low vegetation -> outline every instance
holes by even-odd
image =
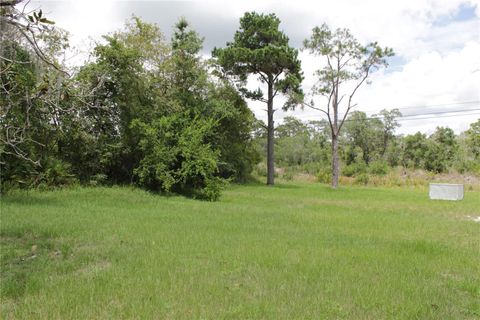
[[[351,187],[334,190],[324,184],[285,183],[269,188],[259,185],[229,187],[218,202],[201,202],[177,196],[163,197],[128,187],[66,189],[48,192],[16,191],[2,198],[1,249],[1,319],[138,318],[188,319],[197,318],[244,318],[287,319],[297,318],[388,319],[474,319],[480,317],[480,260],[478,245],[480,241],[480,224],[472,220],[480,215],[480,193],[468,190],[462,202],[430,201],[424,188],[411,189]]]
[[[399,127],[398,110],[388,111],[384,110],[382,119],[369,117],[364,112],[356,111],[351,113],[340,136],[339,156],[341,165],[340,185],[349,185],[353,183],[364,185],[398,186],[425,185],[433,181],[463,183],[474,188],[480,187],[480,120],[471,124],[469,129],[457,135],[451,128],[438,127],[435,132],[428,136],[419,132],[415,134],[405,135],[394,134],[394,128]],[[331,183],[332,176],[331,161],[331,145],[326,121],[304,121],[288,116],[276,131],[276,159],[279,169],[276,174],[287,180],[295,180],[295,176],[308,175],[311,181],[318,181],[324,183]],[[264,154],[266,143],[265,132],[259,124],[254,134],[254,141],[258,148],[260,154]],[[265,176],[265,158],[254,169],[254,175]]]

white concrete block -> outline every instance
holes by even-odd
[[[430,183],[429,188],[429,195],[430,199],[449,200],[462,200],[464,196],[464,184],[457,184],[435,183]]]

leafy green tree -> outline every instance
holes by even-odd
[[[477,121],[471,124],[469,129],[466,131],[467,141],[467,145],[471,151],[474,156],[476,160],[480,160],[480,119],[477,120]]]
[[[225,75],[232,78],[236,81],[245,97],[267,103],[267,185],[274,185],[274,179],[274,98],[280,93],[287,95],[287,102],[283,105],[284,109],[292,108],[304,97],[300,85],[303,78],[297,50],[289,46],[287,36],[279,30],[280,20],[275,14],[260,14],[253,12],[247,12],[240,20],[240,29],[235,33],[233,42],[227,44],[226,48],[214,49],[212,54],[218,64],[223,70]],[[267,86],[266,98],[260,88],[255,91],[248,90],[246,86],[249,75],[257,75],[259,80]]]
[[[285,168],[288,172],[299,171],[313,174],[317,174],[320,169],[329,161],[328,150],[329,145],[325,133],[324,123],[316,121],[304,122],[294,117],[286,117],[283,123],[276,128],[276,139],[277,161],[279,165]]]
[[[89,135],[88,139],[97,141],[95,148],[89,157],[99,153],[93,162],[86,162],[75,160],[76,171],[81,172],[91,171],[84,167],[86,163],[96,163],[95,167],[101,170],[101,174],[107,175],[109,181],[115,183],[131,183],[136,178],[132,170],[139,165],[141,154],[138,149],[139,137],[130,129],[134,119],[152,119],[166,114],[173,107],[169,103],[170,99],[163,94],[161,85],[166,82],[160,76],[164,70],[163,65],[168,58],[170,52],[163,36],[157,26],[142,22],[138,17],[133,17],[126,25],[124,31],[105,36],[106,43],[97,45],[94,50],[95,61],[83,67],[77,78],[86,88],[94,92],[88,99],[90,107],[83,115],[89,125]],[[75,154],[70,154],[71,158],[75,158]]]
[[[279,138],[288,137],[292,137],[297,135],[301,135],[308,134],[308,128],[306,124],[301,121],[301,120],[291,116],[290,116],[283,118],[283,123],[276,128],[276,136]]]
[[[254,147],[250,134],[252,128],[254,117],[245,102],[232,85],[221,79],[211,80],[208,71],[209,66],[200,58],[200,51],[204,40],[193,30],[185,19],[181,18],[176,25],[172,40],[172,63],[173,85],[168,96],[175,100],[177,106],[192,118],[217,119],[212,129],[213,133],[208,141],[215,150],[219,150],[218,174],[222,177],[239,181],[245,181],[249,176],[253,166],[258,160],[258,155]]]
[[[452,164],[458,150],[458,145],[454,131],[452,129],[445,127],[437,127],[436,131],[429,137],[425,157],[424,168],[427,170],[439,173],[447,170]]]
[[[215,83],[210,83],[208,96],[203,114],[217,120],[213,135],[210,142],[212,146],[220,151],[219,164],[219,175],[224,178],[232,179],[238,182],[244,182],[249,179],[251,173],[254,165],[260,161],[260,154],[255,145],[251,133],[254,128],[254,123],[256,119],[244,100],[238,93],[236,89],[228,83],[219,81]]]
[[[347,116],[354,106],[353,98],[360,87],[365,83],[372,72],[382,66],[387,66],[386,58],[393,55],[393,50],[389,48],[382,48],[375,42],[362,46],[347,29],[338,29],[332,32],[325,23],[320,27],[315,27],[310,38],[304,41],[304,48],[314,55],[324,57],[327,64],[316,71],[317,83],[312,89],[312,96],[319,95],[327,99],[326,106],[322,108],[315,107],[313,102],[305,104],[326,114],[330,126],[332,147],[332,187],[337,188],[340,170],[340,166],[338,153],[340,132]],[[343,102],[344,108],[343,116],[339,112]]]
[[[283,123],[276,128],[276,142],[278,163],[283,164],[288,166],[301,165],[306,162],[311,150],[308,147],[310,136],[309,138],[308,126],[300,120],[294,117],[285,117]]]
[[[381,153],[382,156],[384,156],[388,147],[390,142],[395,138],[395,129],[401,126],[396,119],[402,116],[401,112],[396,108],[389,111],[385,109],[381,110],[378,115],[373,116],[380,116],[380,119],[383,125],[383,143]]]
[[[73,123],[78,120],[70,105],[75,99],[75,87],[56,58],[69,45],[64,32],[48,27],[52,22],[46,19],[40,10],[28,14],[11,6],[20,1],[2,2],[0,9],[0,22],[2,31],[0,38],[0,147],[1,183],[4,190],[12,186],[27,187],[43,185],[61,185],[73,181],[68,164],[63,162],[58,142]]]
[[[402,163],[404,167],[418,168],[422,168],[424,164],[425,154],[428,147],[427,143],[427,139],[426,135],[421,133],[422,132],[418,132],[413,135],[408,135],[403,138],[402,145]]]
[[[175,111],[152,117],[138,117],[132,121],[130,128],[133,132],[133,136],[139,138],[139,164],[133,171],[140,185],[151,190],[180,193],[208,200],[217,200],[226,179],[243,180],[249,175],[256,157],[250,134],[254,117],[243,99],[231,85],[221,80],[210,81],[206,63],[199,58],[202,40],[184,19],[180,19],[171,40],[172,48],[169,58],[165,60],[160,72],[154,75],[153,83],[165,83],[161,97],[157,97],[152,101],[163,102],[168,106],[165,110]]]
[[[350,147],[350,150],[354,150],[357,146],[361,151],[363,162],[367,165],[373,160],[379,156],[383,135],[383,124],[378,118],[368,118],[365,112],[358,111],[354,111],[349,116],[345,125],[346,140]]]

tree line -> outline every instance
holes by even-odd
[[[402,114],[398,109],[389,110],[383,110],[377,115],[369,118],[364,111],[353,111],[345,122],[345,127],[339,138],[339,159],[342,164],[341,175],[349,177],[362,178],[369,174],[378,175],[384,175],[393,169],[399,167],[408,170],[424,170],[434,174],[452,171],[463,173],[471,173],[480,175],[480,119],[470,125],[469,129],[457,135],[453,130],[447,127],[437,127],[435,131],[429,135],[419,132],[412,134],[395,134],[395,129],[399,127]],[[277,126],[276,135],[277,165],[290,173],[306,173],[317,176],[320,181],[331,183],[331,143],[327,120],[313,121],[303,121],[294,117],[286,117],[281,125]],[[266,132],[260,124],[255,132],[255,141],[259,150],[265,150],[266,140]]]
[[[2,189],[59,186],[77,183],[93,185],[108,184],[132,184],[157,192],[172,192],[215,201],[228,181],[246,181],[265,154],[267,184],[274,184],[275,163],[330,163],[333,187],[337,187],[341,161],[347,166],[363,161],[367,166],[381,158],[387,161],[390,150],[400,139],[394,135],[396,113],[385,111],[384,118],[391,122],[370,122],[364,127],[353,127],[356,117],[366,117],[362,112],[349,113],[355,105],[353,96],[374,70],[387,65],[386,59],[394,54],[390,48],[382,48],[376,43],[361,45],[347,29],[330,30],[326,25],[314,28],[310,39],[305,41],[304,49],[327,59],[328,63],[317,71],[318,81],[310,93],[304,94],[301,85],[303,77],[297,49],[290,47],[288,38],[280,28],[280,20],[273,14],[245,13],[233,38],[224,48],[215,48],[209,61],[201,58],[202,39],[183,17],[176,23],[171,39],[167,40],[157,26],[133,17],[122,30],[104,36],[90,52],[91,58],[79,67],[71,68],[61,59],[69,44],[67,35],[39,11],[28,14],[14,6],[22,1],[0,1],[1,44],[0,59],[0,117],[1,135],[0,156]],[[289,117],[280,127],[274,124],[274,100],[277,95],[285,95],[284,110],[307,107],[322,111],[328,121],[304,123]],[[246,99],[262,101],[267,105],[267,124],[257,121],[248,107]],[[252,90],[247,86],[250,76],[256,76],[267,88],[265,95],[261,88]],[[416,159],[416,154],[406,157],[416,165],[433,162]],[[324,105],[316,105],[313,101],[316,96],[325,97]],[[346,108],[343,117],[338,116],[343,102]],[[408,152],[416,145],[418,139],[409,143]],[[438,139],[447,139],[448,132]],[[344,85],[351,91],[342,90]]]

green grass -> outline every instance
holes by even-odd
[[[177,197],[162,197],[133,188],[82,188],[49,192],[17,192],[3,197],[1,204],[1,314],[1,319],[112,319],[127,318],[152,319],[480,319],[480,224],[469,220],[466,216],[480,216],[480,192],[468,192],[462,202],[429,201],[426,190],[347,187],[336,190],[317,184],[285,184],[270,188],[260,185],[232,186],[216,204]]]

